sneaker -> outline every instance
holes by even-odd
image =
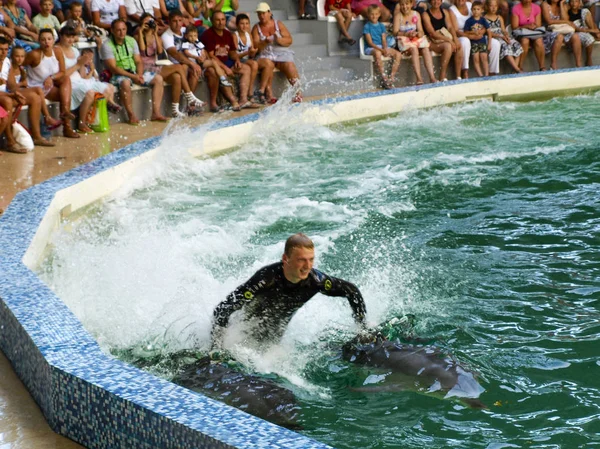
[[[220,77],[220,85],[224,87],[233,87],[231,83],[226,77],[222,77],[221,79]]]
[[[173,109],[172,112],[171,116],[174,118],[183,118],[187,117],[187,115],[179,110],[180,109]]]

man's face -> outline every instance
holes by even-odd
[[[178,16],[177,16],[170,18],[169,24],[170,28],[175,34],[179,35],[181,32],[181,30],[183,22],[183,18]]]
[[[127,27],[125,23],[121,22],[117,22],[114,26],[113,29],[113,33],[117,42],[122,43],[125,38],[127,31]]]
[[[8,54],[9,45],[7,44],[0,44],[0,61],[4,61]]]
[[[312,249],[301,247],[296,247],[292,249],[290,256],[284,254],[282,259],[284,266],[284,274],[289,281],[296,283],[307,278],[313,267],[314,261],[314,249]]]
[[[213,14],[212,21],[213,27],[217,30],[222,31],[225,29],[226,25],[226,19],[224,14],[220,12],[218,13]]]

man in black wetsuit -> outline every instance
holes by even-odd
[[[246,320],[252,321],[253,326],[252,335],[258,342],[274,342],[280,339],[295,312],[316,294],[321,293],[328,296],[343,296],[348,299],[354,318],[363,331],[366,327],[365,315],[366,309],[362,295],[356,286],[346,281],[329,276],[313,268],[314,258],[314,243],[305,235],[300,233],[287,238],[282,261],[262,268],[247,281],[227,296],[225,300],[218,305],[214,312],[214,319],[212,331],[212,350],[221,350],[223,334],[232,313],[244,307]]]

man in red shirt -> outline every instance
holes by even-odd
[[[215,58],[229,77],[239,75],[240,98],[238,102],[230,87],[221,87],[221,91],[225,97],[231,104],[234,111],[238,111],[242,108],[252,108],[257,106],[248,99],[246,95],[248,90],[251,72],[250,67],[240,61],[235,46],[231,32],[226,29],[226,17],[224,13],[220,11],[216,11],[211,18],[212,26],[202,34],[200,39],[210,56]],[[209,89],[210,103],[210,109],[213,113],[218,111],[217,100],[218,90],[220,87],[219,78],[213,68],[208,68],[205,73]]]

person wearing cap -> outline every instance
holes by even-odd
[[[259,21],[252,29],[252,37],[254,45],[258,50],[259,69],[262,69],[260,86],[256,94],[262,103],[270,89],[272,81],[272,73],[275,68],[279,69],[286,77],[289,83],[296,88],[298,88],[293,100],[295,102],[302,102],[302,97],[299,87],[299,78],[298,71],[294,62],[294,52],[289,48],[292,44],[293,40],[291,34],[283,23],[274,19],[269,5],[265,2],[260,2],[256,9]]]
[[[366,331],[366,307],[359,289],[353,284],[344,280],[330,276],[314,268],[314,242],[304,234],[298,233],[288,238],[285,243],[284,253],[281,261],[261,268],[251,278],[228,295],[215,309],[211,337],[211,353],[217,352],[223,349],[223,337],[231,315],[236,311],[242,309],[246,319],[250,325],[250,331],[255,341],[275,343],[281,338],[294,314],[318,292],[330,297],[347,297],[354,318],[361,332]]]
[[[241,62],[239,58],[232,34],[226,27],[226,15],[221,11],[215,11],[211,19],[212,23],[212,27],[205,31],[200,38],[200,39],[209,55],[221,66],[228,77],[239,76],[239,90],[240,94],[239,103],[231,89],[226,87],[221,89],[222,94],[231,104],[234,111],[238,111],[243,108],[256,108],[258,106],[251,102],[247,95],[249,88],[249,84],[251,73],[249,66]],[[217,97],[220,86],[220,80],[215,70],[211,67],[204,71],[209,89],[210,107],[211,112],[218,112]]]

